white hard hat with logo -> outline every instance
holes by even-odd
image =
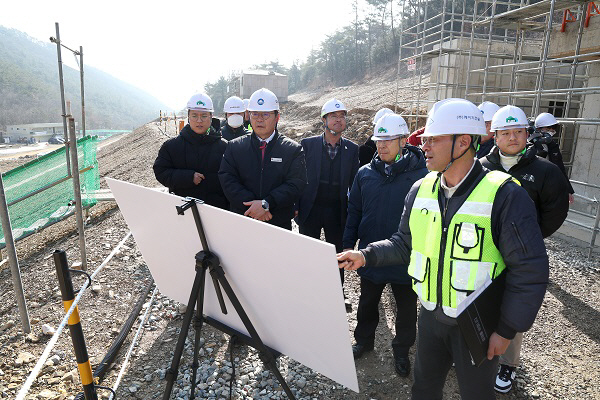
[[[383,116],[387,114],[392,114],[394,113],[393,110],[392,110],[388,108],[381,108],[381,109],[377,111],[373,119],[373,124],[375,125],[379,119]]]
[[[188,110],[195,110],[204,111],[212,113],[214,112],[212,99],[207,94],[203,93],[197,93],[192,96],[188,102],[187,105]]]
[[[346,108],[342,102],[334,98],[325,103],[322,107],[321,112],[321,117],[323,117],[328,114],[332,112],[341,111],[343,111],[347,112]]]
[[[467,100],[458,98],[450,98],[436,102],[429,112],[424,132],[420,137],[429,137],[447,135],[459,135],[463,134],[481,136],[487,136],[485,124],[481,111],[471,102]]]
[[[534,125],[535,129],[539,128],[552,126],[558,124],[558,122],[552,114],[545,112],[538,115],[535,120]]]
[[[261,88],[253,93],[250,98],[247,110],[252,112],[253,111],[279,111],[279,103],[277,98],[275,94],[270,90],[265,88]]]
[[[499,109],[494,115],[491,125],[491,131],[505,130],[512,129],[527,128],[529,124],[528,120],[524,112],[519,107],[508,105]]]
[[[236,96],[232,96],[227,99],[224,103],[224,110],[222,110],[226,113],[240,113],[245,111],[244,101],[240,98]]]
[[[487,122],[492,120],[493,116],[500,108],[497,104],[494,103],[489,101],[485,101],[478,106],[479,110],[483,113],[484,121]]]
[[[408,127],[402,116],[393,113],[389,113],[384,115],[377,121],[372,138],[373,141],[390,140],[410,135]]]

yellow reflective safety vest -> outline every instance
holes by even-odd
[[[503,259],[492,238],[491,216],[494,199],[499,188],[508,180],[514,180],[510,175],[500,171],[492,171],[487,173],[471,193],[452,218],[447,229],[444,229],[438,198],[437,172],[430,172],[422,181],[410,213],[409,223],[412,239],[412,249],[408,273],[413,279],[413,288],[419,297],[421,304],[428,310],[434,310],[439,303],[445,314],[456,319],[458,305],[472,292],[489,280],[494,279],[506,268]]]

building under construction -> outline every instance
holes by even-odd
[[[515,0],[444,0],[440,3],[422,2],[418,21],[411,26],[401,26],[398,74],[405,77],[403,86],[411,88],[411,98],[397,99],[397,105],[407,111],[407,121],[414,127],[424,125],[424,118],[431,105],[439,100],[452,97],[466,98],[477,104],[490,100],[501,106],[510,104],[520,107],[532,118],[545,111],[553,114],[562,125],[561,132],[555,138],[559,143],[567,170],[575,188],[577,200],[569,215],[570,221],[577,225],[592,232],[592,244],[597,231],[600,190],[600,48],[597,41],[600,36],[600,7],[593,2],[565,0],[519,1]],[[586,217],[595,217],[589,222],[584,222]]]

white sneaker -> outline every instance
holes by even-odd
[[[516,374],[515,371],[515,367],[511,367],[506,365],[500,364],[499,371],[496,378],[494,389],[498,392],[502,393],[506,393],[510,391]]]

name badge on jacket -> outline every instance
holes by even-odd
[[[272,162],[276,162],[280,163],[282,162],[282,158],[273,158],[272,156],[271,161]]]

